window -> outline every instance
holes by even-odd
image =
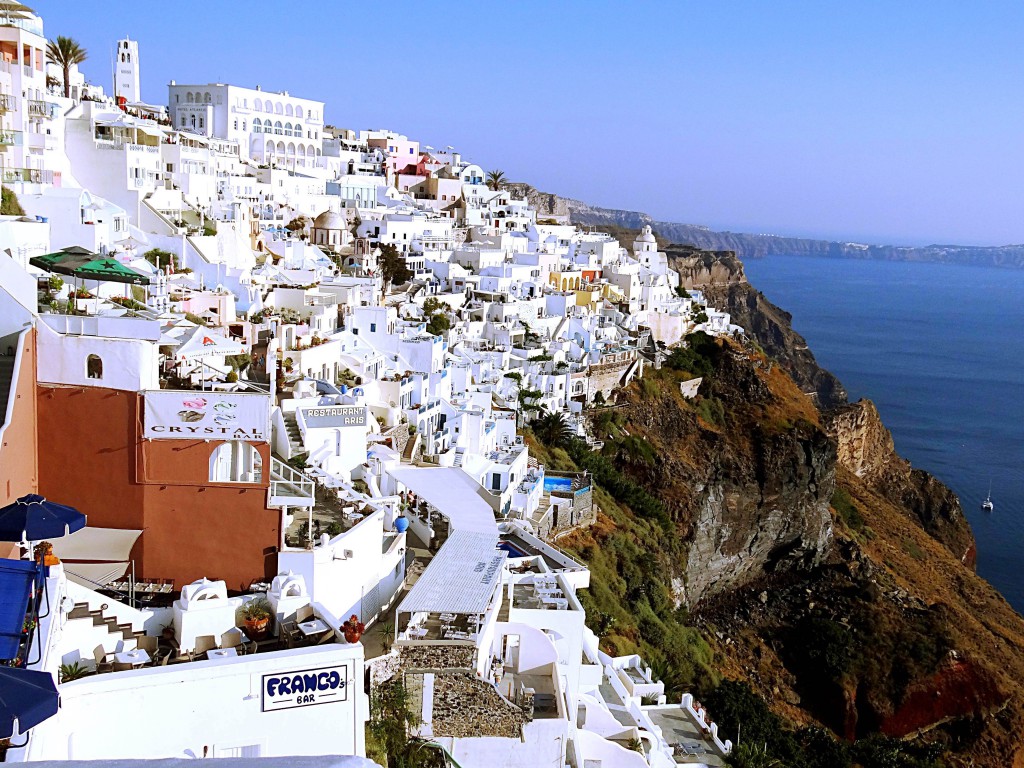
[[[86,363],[86,374],[89,379],[103,379],[103,366],[102,359],[98,356],[94,354],[90,354],[87,358]]]
[[[255,447],[243,441],[230,441],[217,446],[211,453],[209,477],[211,482],[232,482],[255,483],[262,482],[262,459]]]
[[[370,332],[375,334],[376,330],[376,323],[370,323]]]

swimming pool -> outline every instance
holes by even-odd
[[[545,476],[544,481],[544,489],[545,493],[549,493],[553,491],[558,491],[569,492],[572,488],[572,478],[562,477]]]
[[[514,545],[508,542],[502,540],[497,544],[497,549],[505,551],[508,553],[510,558],[517,558],[528,557],[527,553],[524,552]]]

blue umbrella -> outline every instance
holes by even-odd
[[[65,536],[84,527],[86,523],[86,516],[75,508],[48,501],[41,495],[29,494],[0,509],[0,541],[36,541]]]
[[[16,733],[23,733],[57,713],[59,705],[59,696],[52,674],[33,670],[0,667],[0,738],[10,738]]]

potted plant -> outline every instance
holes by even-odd
[[[64,683],[83,678],[90,674],[91,670],[79,661],[69,664],[61,664],[59,670],[59,682]]]
[[[52,543],[47,541],[43,541],[35,545],[34,550],[35,561],[45,566],[57,565],[61,562],[56,556],[52,554]]]
[[[342,624],[343,633],[347,643],[353,644],[359,641],[365,629],[364,623],[360,622],[357,615],[354,614]]]
[[[165,624],[161,629],[161,638],[167,641],[172,641],[175,637],[175,632],[174,628],[173,623]]]
[[[245,604],[242,610],[246,635],[251,639],[256,640],[263,638],[267,633],[272,611],[270,604],[265,598],[258,598]]]

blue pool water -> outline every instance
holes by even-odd
[[[572,490],[572,482],[571,478],[545,476],[544,481],[544,489],[545,493],[549,493],[552,491],[562,491],[567,492]]]
[[[1020,362],[1024,357],[1024,270],[983,267],[774,256],[744,263],[751,283],[793,316],[793,327],[806,338],[819,363],[839,377],[852,399],[872,398],[892,433],[898,452],[917,466],[935,475],[958,493],[978,543],[978,569],[1019,612],[1024,612],[1024,574],[1020,567],[1020,552],[1024,542],[1024,377]],[[990,514],[979,509],[991,483],[995,510]]]
[[[505,551],[508,553],[510,558],[518,558],[527,557],[528,555],[513,545],[505,541],[499,541],[497,549]]]

